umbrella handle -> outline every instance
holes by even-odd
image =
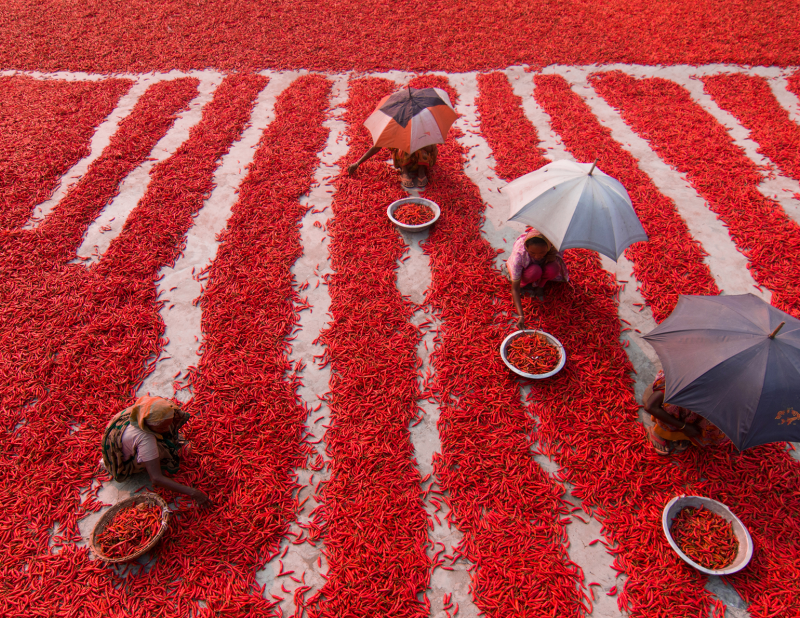
[[[598,159],[595,159],[589,172],[588,171],[588,175],[592,175],[592,173],[596,166]]]
[[[774,339],[777,334],[785,324],[785,320],[777,326],[769,336],[770,339]]]

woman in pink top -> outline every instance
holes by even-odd
[[[186,452],[187,447],[178,431],[189,419],[189,415],[169,400],[157,397],[140,397],[133,405],[114,416],[106,428],[101,445],[104,466],[116,481],[122,482],[132,474],[147,471],[153,485],[160,486],[190,496],[202,506],[210,505],[210,500],[204,492],[181,484],[165,476],[164,472],[171,475],[178,472],[181,454]]]
[[[568,271],[562,256],[547,238],[542,235],[538,230],[531,228],[516,239],[510,255],[505,264],[507,278],[511,281],[513,301],[518,314],[517,328],[524,329],[524,318],[521,300],[521,292],[523,288],[527,288],[541,299],[544,297],[544,285],[551,281],[568,281]]]

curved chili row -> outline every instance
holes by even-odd
[[[10,497],[0,518],[0,528],[12,531],[3,548],[18,557],[28,553],[41,554],[51,521],[60,521],[62,529],[74,534],[79,501],[78,488],[90,485],[97,444],[91,442],[105,426],[101,419],[129,399],[147,357],[157,348],[160,334],[154,334],[154,316],[138,306],[128,310],[130,302],[117,283],[96,277],[81,266],[65,263],[74,254],[75,240],[46,235],[39,230],[13,230],[0,235],[0,350],[0,424],[12,433],[0,443],[0,452],[10,461],[25,455],[35,473],[27,476],[25,470],[14,468],[1,478],[3,490]],[[144,95],[120,129],[123,137],[155,143],[173,121],[175,112],[183,108],[196,92],[197,80],[190,79],[168,87],[158,87],[152,96]],[[81,190],[81,183],[65,196],[66,204],[52,218],[63,216],[65,221],[82,209],[83,202],[71,199],[70,193]],[[35,533],[12,522],[22,517],[43,518]],[[92,381],[87,384],[67,366],[88,363]],[[51,501],[46,511],[36,497],[37,491],[60,497]],[[70,453],[75,454],[75,465],[66,477],[61,461]],[[142,283],[148,294],[153,294],[152,276]],[[71,423],[84,424],[84,432],[72,433]],[[96,163],[115,153],[111,144]],[[149,308],[148,295],[140,300]],[[15,490],[20,481],[25,491]]]
[[[631,261],[643,297],[652,310],[654,318],[659,322],[667,317],[673,310],[680,294],[716,295],[719,290],[704,260],[705,252],[699,243],[692,238],[686,224],[677,211],[674,202],[659,191],[651,180],[639,167],[635,158],[611,137],[611,131],[602,125],[579,95],[572,90],[566,80],[558,75],[536,75],[534,97],[551,118],[552,127],[563,140],[564,145],[577,160],[588,162],[598,159],[598,166],[606,173],[623,183],[631,198],[634,208],[648,235],[648,241],[634,244],[624,253]]]
[[[514,94],[506,76],[500,72],[477,75],[479,91],[476,101],[477,110],[480,117],[481,129],[483,135],[495,156],[496,163],[495,171],[500,178],[511,181],[546,164],[545,151],[538,146],[539,140],[535,129],[523,112],[521,98]]]
[[[85,551],[64,543],[77,540],[76,518],[100,506],[91,498],[81,505],[80,489],[90,486],[96,473],[98,445],[108,417],[130,403],[135,388],[144,376],[146,361],[166,343],[153,281],[161,267],[176,256],[193,212],[201,208],[219,158],[242,133],[256,96],[266,82],[262,76],[241,76],[224,79],[186,143],[174,154],[154,168],[149,188],[107,256],[93,269],[71,264],[43,270],[34,255],[26,270],[15,266],[15,280],[7,286],[6,307],[21,322],[2,332],[4,349],[10,333],[22,339],[10,356],[31,384],[23,391],[10,392],[6,373],[3,380],[3,427],[13,432],[11,443],[3,442],[3,459],[23,463],[2,474],[3,511],[0,530],[6,540],[1,548],[3,566],[17,574],[28,595],[4,596],[1,614],[22,615],[103,610],[110,615],[189,615],[194,598],[230,595],[233,582],[247,581],[255,566],[230,564],[224,571],[208,571],[202,580],[179,579],[186,552],[174,539],[165,543],[158,566],[128,584],[141,585],[147,579],[146,593],[130,595],[108,585],[122,583],[113,570],[99,569],[87,561]],[[236,516],[219,507],[214,514],[184,516],[193,521],[201,544],[222,547],[231,535],[219,533],[221,521],[240,522],[240,526],[251,526],[251,516]],[[196,483],[214,495],[215,471],[206,469],[204,456],[195,454],[186,464],[181,479],[194,485],[199,475],[208,480]],[[58,558],[52,557],[49,542],[54,521],[60,524],[56,542]],[[32,354],[26,346],[42,346],[39,355]],[[257,596],[258,606],[270,605]],[[175,522],[178,529],[188,524]]]
[[[439,159],[425,196],[441,205],[442,214],[423,247],[431,263],[432,280],[427,299],[442,321],[438,343],[432,358],[437,373],[432,387],[442,411],[439,423],[442,451],[434,457],[434,467],[452,510],[452,522],[465,535],[459,549],[474,565],[472,592],[477,606],[488,616],[583,616],[588,598],[580,590],[579,568],[567,556],[565,527],[561,518],[566,512],[563,487],[551,480],[533,458],[528,418],[517,383],[501,360],[498,346],[511,329],[503,310],[511,307],[508,282],[493,268],[496,252],[480,234],[484,207],[477,189],[463,172],[467,153],[456,140],[458,131],[452,128],[447,141],[439,150]],[[457,95],[443,78],[430,76],[412,80],[411,86],[444,88],[455,103]],[[495,152],[498,165],[508,164]],[[537,167],[547,162],[539,154]],[[497,134],[495,143],[500,143],[503,133]]]
[[[321,485],[318,516],[324,523],[324,551],[329,566],[328,581],[309,602],[308,611],[312,617],[338,618],[342,616],[392,616],[421,618],[429,614],[429,602],[421,595],[429,585],[431,561],[426,554],[428,521],[422,502],[420,474],[414,464],[409,425],[417,413],[416,348],[421,332],[409,322],[413,309],[397,290],[395,269],[405,247],[403,241],[386,215],[387,204],[404,196],[392,171],[377,157],[361,166],[355,178],[343,174],[336,182],[332,219],[328,222],[332,274],[329,278],[332,320],[321,336],[331,367],[330,392],[325,396],[330,408],[330,424],[325,437],[326,451],[331,461],[330,478]],[[370,78],[352,80],[345,115],[349,151],[339,165],[343,171],[373,145],[363,122],[383,96],[397,89],[394,83],[384,79]]]
[[[99,81],[38,80],[25,76],[0,77],[0,198],[0,228],[16,228],[26,223],[36,205],[48,199],[57,186],[62,175],[89,152],[91,139],[95,129],[115,108],[119,100],[129,89],[132,82],[127,79],[110,79]]]
[[[662,159],[685,174],[710,207],[727,226],[738,249],[747,256],[754,279],[773,293],[772,304],[800,318],[800,283],[796,266],[800,257],[800,226],[786,215],[779,204],[761,194],[758,188],[761,178],[757,167],[734,143],[723,126],[691,99],[689,93],[676,83],[659,78],[637,80],[618,71],[593,74],[590,79],[600,95],[619,110],[627,123],[646,140]]]
[[[281,94],[275,103],[275,117],[262,136],[225,230],[219,236],[221,244],[208,274],[208,285],[202,297],[204,341],[197,369],[189,372],[195,395],[190,406],[198,415],[191,425],[195,456],[183,465],[185,477],[214,497],[215,513],[205,514],[190,507],[173,529],[160,554],[158,570],[182,581],[173,593],[188,602],[200,597],[211,611],[244,616],[249,611],[267,612],[273,601],[254,589],[256,571],[272,558],[297,511],[295,468],[304,467],[309,448],[302,443],[306,412],[297,395],[298,378],[291,372],[288,336],[297,323],[302,300],[293,285],[292,266],[302,251],[298,227],[307,207],[300,204],[299,197],[309,189],[328,131],[323,125],[331,84],[326,78],[317,75],[300,77]],[[155,612],[162,600],[146,594],[154,579],[140,576],[133,585],[147,612]],[[258,78],[253,91],[263,88],[267,78]],[[279,169],[281,182],[272,181]],[[222,562],[226,572],[215,571]]]
[[[720,107],[734,115],[741,124],[750,131],[752,139],[759,144],[758,152],[772,160],[784,174],[800,181],[800,126],[790,119],[788,111],[782,107],[775,97],[765,78],[737,73],[730,73],[703,77],[705,89]]]
[[[561,478],[575,485],[572,494],[583,500],[583,509],[594,510],[605,526],[605,537],[617,543],[615,566],[629,575],[618,601],[635,616],[655,616],[672,606],[671,594],[680,594],[685,609],[706,614],[711,602],[699,583],[685,573],[676,573],[669,582],[659,582],[660,595],[647,594],[650,581],[669,565],[679,567],[679,561],[660,534],[660,514],[654,518],[640,516],[635,508],[654,515],[665,497],[677,486],[663,474],[663,462],[648,454],[632,394],[629,361],[619,343],[620,327],[616,304],[617,284],[601,267],[597,254],[583,250],[568,250],[564,255],[570,270],[570,284],[549,284],[546,304],[523,299],[527,327],[549,331],[561,341],[567,351],[567,363],[559,375],[530,384],[531,411],[539,420],[535,435],[542,449],[559,463]],[[590,146],[599,140],[594,129],[564,89],[566,82],[537,77],[536,99],[545,106],[567,147],[584,138]],[[502,162],[538,156],[538,138],[532,125],[523,117],[520,121],[532,139],[527,144],[490,124],[481,129],[497,145],[493,152],[499,168]],[[481,87],[482,106],[503,105],[515,114],[521,113],[519,97],[514,96],[507,82],[495,78],[492,90]],[[513,312],[507,282],[501,288],[501,307]],[[549,161],[541,157],[536,168]],[[644,491],[637,488],[644,481]],[[578,128],[570,132],[573,122]]]

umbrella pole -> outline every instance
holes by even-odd
[[[595,159],[589,172],[588,175],[592,175],[592,173],[596,166],[598,159]]]
[[[769,336],[770,339],[774,339],[777,334],[785,324],[785,320],[777,326]]]

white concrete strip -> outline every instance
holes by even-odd
[[[565,70],[558,72],[569,82],[573,84],[573,89],[584,98],[592,110],[602,123],[608,126],[614,121],[615,128],[619,129],[618,124],[622,122],[619,114],[604,102],[588,83],[586,78],[592,70],[577,70],[573,68],[572,70]],[[645,350],[650,346],[640,338],[637,342],[632,341],[626,351],[637,372],[637,379],[635,387],[636,394],[640,402],[644,388],[650,384],[655,373],[659,366],[657,358],[651,348],[648,354]],[[731,587],[731,593],[727,591],[722,594],[718,583],[710,580],[705,588],[726,604],[726,611],[730,618],[748,618],[749,614],[746,610],[746,604]],[[645,333],[656,325],[648,308],[644,316],[635,316],[632,312],[632,302],[629,308],[623,308],[624,300],[630,302],[630,298],[624,299],[623,292],[620,296],[620,315],[625,314],[632,325],[638,324],[631,328],[638,328]],[[612,137],[622,144],[627,146],[635,157],[640,158],[640,165],[664,194],[669,195],[666,191],[662,189],[656,177],[646,168],[641,159],[631,148],[634,138],[639,139],[632,131],[627,135],[615,135],[612,127]],[[744,257],[738,251],[728,237],[729,242],[721,247],[727,248],[720,265],[725,265],[734,255]],[[634,75],[639,78],[653,76],[663,77],[675,81],[675,76],[653,75],[646,73]],[[626,294],[630,295],[639,285],[633,285],[635,281],[632,271],[626,289],[630,286],[634,288]],[[745,289],[741,291],[726,290],[728,294],[749,292],[758,294],[758,290],[754,287],[749,290]],[[642,153],[646,155],[645,149],[650,152],[650,156],[655,155],[646,144],[639,144]],[[631,267],[624,262],[617,264],[617,270],[622,269],[623,273]],[[694,236],[694,231],[685,212],[679,208],[681,214],[687,222]],[[640,409],[640,418],[644,424],[648,424],[647,415]],[[604,267],[612,272],[613,262],[604,260]],[[597,569],[599,565],[593,558],[589,563],[592,569]],[[730,271],[724,271],[729,277],[735,277],[737,273]],[[707,252],[712,253],[712,247],[704,245]],[[768,303],[772,294],[767,293],[765,299]],[[682,174],[677,182],[685,182]],[[677,205],[682,203],[670,195]],[[718,287],[723,288],[719,278],[717,278]],[[749,273],[745,264],[742,268],[745,273]],[[607,107],[603,108],[599,105],[600,101]],[[662,177],[661,183],[668,186]],[[597,616],[606,616],[607,614],[601,613]],[[576,563],[583,565],[577,560],[573,558]],[[677,181],[673,176],[672,183]],[[634,333],[634,331],[629,331],[625,334]],[[712,274],[717,275],[712,268]],[[751,285],[755,285],[754,280]],[[659,159],[658,161],[664,165]]]
[[[787,110],[790,118],[795,123],[800,124],[800,98],[793,92],[789,88],[787,77],[783,75],[766,78],[774,96],[782,107]]]
[[[301,488],[298,495],[303,504],[291,529],[292,539],[284,538],[281,543],[282,558],[274,559],[255,575],[259,585],[266,585],[266,599],[275,600],[270,594],[284,599],[279,603],[284,616],[292,616],[295,611],[293,592],[302,585],[281,574],[280,563],[285,571],[295,571],[294,576],[306,582],[312,588],[304,594],[309,599],[325,582],[323,575],[327,575],[327,564],[322,553],[324,539],[317,540],[315,545],[305,542],[295,544],[291,541],[306,535],[300,525],[310,521],[312,512],[318,505],[315,493],[316,485],[330,476],[323,440],[330,415],[328,404],[318,398],[329,391],[330,366],[321,367],[322,360],[313,358],[325,354],[325,346],[314,342],[326,326],[331,301],[326,277],[332,274],[328,245],[327,220],[332,217],[333,183],[340,171],[337,162],[347,154],[346,124],[343,119],[344,107],[348,94],[348,75],[333,76],[329,118],[322,125],[330,130],[308,197],[301,200],[310,207],[302,220],[301,235],[303,253],[295,263],[292,270],[299,295],[306,298],[312,309],[299,313],[300,320],[290,355],[292,363],[303,363],[305,367],[300,374],[303,381],[297,392],[310,411],[304,431],[316,445],[317,461],[325,462],[325,468],[317,471],[307,468],[295,470]],[[287,594],[281,587],[292,592]]]
[[[477,73],[449,74],[450,85],[457,90],[459,97],[457,108],[459,115],[454,126],[462,131],[463,135],[459,140],[468,152],[465,173],[478,188],[482,199],[486,203],[485,218],[482,232],[492,246],[498,249],[503,249],[504,253],[498,255],[495,262],[498,268],[509,256],[511,247],[516,239],[526,228],[523,224],[508,220],[509,210],[508,199],[501,193],[507,182],[497,177],[494,170],[496,163],[489,145],[481,134],[477,109],[475,101],[478,94]]]
[[[63,175],[56,190],[49,199],[36,206],[29,220],[23,228],[28,229],[36,228],[43,219],[51,213],[53,209],[63,198],[71,187],[79,181],[87,171],[89,167],[102,153],[109,144],[112,136],[116,133],[121,122],[129,115],[140,98],[153,82],[145,75],[135,80],[127,94],[120,98],[117,106],[105,120],[97,127],[90,143],[90,152]]]
[[[439,406],[435,401],[424,398],[417,401],[422,411],[420,422],[410,428],[410,437],[417,466],[422,478],[431,477],[423,483],[425,509],[432,527],[428,534],[430,543],[426,553],[454,570],[446,570],[435,566],[432,572],[430,586],[427,594],[431,604],[431,617],[445,616],[445,596],[449,595],[450,603],[459,605],[459,616],[463,618],[473,618],[478,616],[478,610],[475,606],[469,591],[471,576],[466,570],[468,564],[463,558],[455,562],[443,556],[454,556],[454,551],[462,540],[463,534],[447,522],[448,510],[444,498],[432,492],[441,490],[435,476],[432,461],[435,453],[441,452],[441,443],[437,425],[440,414]],[[431,282],[431,273],[428,259],[420,245],[429,236],[427,232],[401,233],[410,251],[400,264],[397,281],[398,291],[417,305],[421,305]],[[420,390],[423,394],[426,389],[425,379],[432,379],[436,372],[430,361],[430,355],[434,349],[434,338],[441,324],[432,313],[420,308],[414,313],[411,322],[421,327],[424,334],[417,348],[417,354],[422,364],[418,378]]]
[[[602,538],[599,533],[601,525],[595,518],[585,515],[589,524],[576,523],[576,519],[566,527],[570,545],[568,551],[571,560],[581,567],[586,578],[584,583],[597,582],[602,584],[606,593],[616,582],[616,575],[610,566],[614,558],[604,550],[601,544],[589,547],[588,543],[595,538]],[[539,136],[540,146],[547,151],[546,157],[553,160],[574,160],[552,128],[550,117],[538,104],[533,96],[534,86],[532,75],[522,71],[510,70],[506,73],[516,95],[521,97],[525,114],[534,126]],[[596,601],[592,613],[588,616],[607,618],[622,616],[614,599],[602,593]],[[551,476],[558,470],[558,466],[543,455],[537,455],[533,458]],[[629,281],[626,285],[626,289],[636,290],[637,284],[631,273],[624,271]],[[573,497],[567,486],[568,492],[564,499],[579,506],[579,501]],[[614,275],[618,265],[608,259],[603,265],[609,264]],[[527,398],[529,388],[523,388],[522,393],[523,403]],[[627,309],[623,311],[620,303],[620,314],[628,315]],[[624,580],[620,576],[619,583]]]
[[[505,72],[512,86],[514,94],[521,98],[523,111],[536,130],[540,141],[539,146],[546,151],[545,157],[552,161],[563,160],[575,161],[574,157],[567,151],[557,133],[552,129],[550,116],[543,110],[535,100],[533,74],[525,72],[522,68],[512,67]]]
[[[639,291],[639,284],[633,272],[633,265],[624,254],[616,262],[605,256],[600,256],[603,268],[612,275],[622,287],[619,294],[618,315],[624,321],[621,325],[622,329],[621,341],[630,360],[634,367],[635,372],[634,392],[637,402],[641,403],[644,391],[653,381],[661,365],[660,361],[654,349],[642,337],[657,326],[650,307],[646,305]]]
[[[637,159],[639,166],[650,178],[658,190],[674,202],[679,213],[686,223],[692,237],[698,241],[709,254],[705,260],[720,290],[727,294],[754,293],[769,302],[772,294],[766,290],[762,292],[755,287],[756,283],[747,267],[748,260],[736,247],[725,226],[709,208],[706,202],[691,185],[686,176],[668,165],[654,152],[649,143],[632,130],[623,120],[621,114],[606,102],[587,81],[588,76],[593,70],[574,69],[554,71],[562,75],[571,85],[574,91],[581,96],[601,123],[611,130],[611,136]],[[671,80],[675,76],[662,76]]]
[[[219,73],[203,72],[198,88],[198,95],[191,101],[188,111],[183,112],[153,149],[149,158],[129,174],[121,184],[119,192],[87,230],[82,244],[77,251],[78,258],[90,258],[81,262],[87,267],[99,260],[108,248],[113,239],[119,235],[128,216],[145,194],[150,181],[150,173],[154,165],[170,157],[188,138],[191,129],[201,121],[203,107],[212,99],[214,92],[225,76]]]
[[[249,122],[240,139],[233,144],[215,171],[213,181],[214,189],[195,219],[187,235],[185,248],[174,266],[165,266],[159,273],[164,276],[158,283],[158,290],[165,303],[159,312],[166,326],[165,336],[170,340],[162,351],[156,367],[139,388],[139,395],[148,394],[170,398],[174,395],[184,402],[191,397],[190,389],[174,390],[173,385],[176,381],[185,386],[187,368],[198,363],[197,353],[202,336],[201,325],[202,314],[200,305],[194,301],[202,294],[203,288],[201,273],[210,266],[216,256],[219,243],[215,238],[225,228],[232,209],[238,198],[238,187],[247,174],[247,166],[252,162],[256,147],[265,129],[275,118],[274,106],[277,96],[297,78],[297,73],[275,73],[257,98]]]
[[[587,588],[587,595],[593,598],[593,611],[586,617],[593,618],[610,618],[626,616],[618,608],[617,599],[624,586],[627,576],[612,570],[613,557],[605,548],[601,522],[582,511],[569,514],[570,523],[566,525],[569,546],[568,551],[571,560],[582,568],[585,578],[583,583]],[[538,444],[534,444],[534,459],[549,476],[567,489],[563,499],[574,507],[582,507],[582,501],[572,495],[572,485],[554,478],[560,469],[557,463],[545,455],[538,452]],[[523,400],[527,400],[530,389],[528,385],[523,390]],[[617,594],[609,596],[608,594],[613,586],[617,586]],[[601,543],[589,544],[599,539]],[[588,586],[595,582],[598,586]]]
[[[452,567],[452,571],[437,567],[432,570],[430,586],[426,594],[431,602],[431,618],[445,617],[446,608],[458,607],[458,616],[464,618],[477,618],[479,611],[473,601],[470,591],[471,574],[465,570],[471,564],[462,558],[454,562],[445,556],[454,556],[454,551],[463,538],[461,532],[447,522],[448,509],[444,499],[432,492],[441,490],[432,466],[433,454],[442,450],[437,424],[440,415],[439,404],[424,398],[418,401],[422,416],[419,423],[410,428],[410,440],[414,447],[417,466],[422,477],[431,476],[424,484],[424,506],[432,529],[427,533],[430,543],[427,550],[428,556],[444,562],[444,566]],[[431,274],[429,262],[420,245],[428,236],[428,231],[420,233],[401,233],[409,249],[408,257],[400,263],[397,275],[397,286],[400,293],[417,305],[421,305],[431,282]],[[433,340],[440,324],[434,315],[420,307],[411,318],[412,323],[422,326],[424,334],[417,348],[417,354],[422,363],[418,380],[421,392],[425,390],[424,376],[435,376],[435,368],[429,361],[435,345]],[[392,71],[371,76],[391,79],[401,87],[409,83],[414,74]],[[420,195],[419,191],[411,190],[410,195]],[[447,595],[449,605],[444,604]]]
[[[789,217],[800,223],[800,202],[792,197],[794,193],[800,193],[800,182],[781,173],[777,166],[770,160],[758,152],[759,144],[752,138],[749,130],[739,123],[735,116],[719,107],[710,95],[705,92],[703,82],[691,75],[683,75],[682,81],[678,81],[691,95],[695,102],[718,121],[725,128],[735,144],[755,163],[768,169],[768,172],[760,171],[762,180],[758,187],[759,191],[766,197],[778,202]]]

